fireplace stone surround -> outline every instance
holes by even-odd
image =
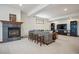
[[[7,42],[16,40],[20,40],[21,38],[21,24],[24,22],[15,22],[5,21],[1,21],[2,23],[2,42]]]

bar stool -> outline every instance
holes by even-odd
[[[36,43],[38,39],[38,34],[34,34],[34,42]]]
[[[44,41],[44,36],[39,36],[37,40],[37,45],[39,42],[41,47]]]
[[[44,36],[41,36],[40,39],[40,45],[41,47],[44,41]]]
[[[55,41],[53,41],[54,43],[57,38],[57,33],[55,31],[52,36],[52,39]]]

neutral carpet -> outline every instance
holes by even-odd
[[[0,43],[0,54],[76,54],[77,53],[78,55],[79,51],[79,37],[66,36],[62,35],[58,35],[58,39],[56,40],[57,41],[48,45],[44,45],[40,46],[40,45],[33,42],[29,40],[27,39],[29,38],[24,38],[20,40],[10,42],[4,43]]]

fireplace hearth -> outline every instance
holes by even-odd
[[[20,37],[21,36],[20,32],[20,28],[18,27],[9,27],[8,30],[8,38]]]

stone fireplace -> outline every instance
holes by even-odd
[[[20,31],[21,33],[20,27],[9,27],[8,30],[8,38],[18,37],[22,36],[21,35]]]
[[[20,40],[21,38],[21,24],[24,22],[15,22],[5,21],[1,21],[2,23],[2,42],[7,42],[16,40]]]

